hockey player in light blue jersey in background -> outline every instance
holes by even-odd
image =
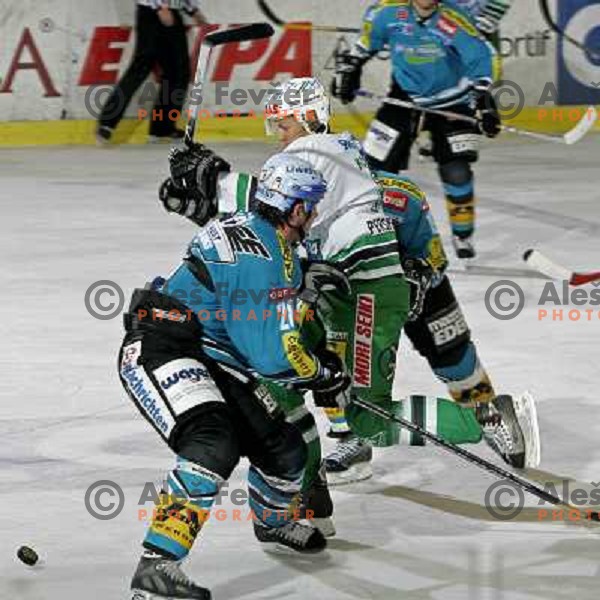
[[[439,3],[435,0],[382,0],[369,8],[365,15],[361,34],[351,51],[338,56],[335,77],[332,86],[333,93],[344,103],[353,102],[359,89],[363,65],[375,54],[387,48],[391,51],[392,84],[388,97],[426,107],[443,109],[468,116],[480,115],[480,126],[431,114],[426,116],[417,110],[384,103],[371,125],[365,141],[365,149],[374,168],[397,172],[408,168],[411,147],[421,130],[431,131],[433,145],[432,151],[444,189],[456,253],[459,258],[472,258],[475,254],[473,235],[475,228],[475,203],[474,178],[471,166],[478,158],[478,137],[481,132],[492,138],[500,132],[500,119],[489,89],[495,77],[495,53],[491,45],[483,39],[468,14],[463,12],[452,2]]]
[[[300,325],[311,316],[305,301],[316,302],[322,282],[333,277],[337,286],[343,288],[345,277],[323,264],[310,267],[303,277],[295,247],[301,241],[317,213],[316,206],[327,190],[322,174],[298,157],[275,155],[264,165],[256,194],[255,213],[211,221],[194,237],[181,264],[168,278],[155,281],[151,288],[135,290],[125,321],[126,334],[121,347],[119,362],[121,381],[133,403],[177,455],[176,465],[168,476],[143,543],[144,551],[131,584],[134,600],[210,600],[211,592],[191,582],[179,568],[179,562],[188,555],[220,490],[243,455],[249,457],[249,506],[253,514],[255,536],[264,545],[282,545],[297,552],[308,553],[323,550],[327,542],[319,530],[299,520],[298,507],[306,460],[306,446],[298,429],[289,423],[259,377],[303,391],[339,394],[350,384],[341,360],[325,349],[307,349],[301,338]]]

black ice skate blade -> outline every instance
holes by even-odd
[[[266,553],[274,557],[299,559],[305,558],[311,561],[314,561],[316,557],[322,558],[327,555],[326,549],[322,548],[321,549],[298,551],[278,542],[261,542],[261,549]]]
[[[160,595],[150,592],[138,589],[132,589],[130,592],[129,600],[177,600],[175,597],[169,596]],[[203,600],[212,600],[212,594],[207,590],[205,590],[206,594],[203,598]]]

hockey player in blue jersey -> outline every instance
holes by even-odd
[[[179,562],[188,555],[221,487],[244,454],[250,459],[249,487],[256,539],[265,544],[279,544],[300,552],[318,552],[326,546],[325,539],[317,529],[299,521],[296,513],[306,459],[306,448],[298,428],[288,423],[258,376],[296,389],[338,395],[350,383],[340,359],[325,349],[307,350],[301,337],[300,324],[311,316],[305,300],[314,301],[325,276],[331,280],[332,271],[322,264],[310,267],[304,277],[304,288],[299,296],[303,278],[295,245],[302,240],[316,214],[316,206],[327,189],[322,175],[302,159],[288,155],[275,155],[262,167],[253,214],[211,221],[194,237],[180,266],[165,280],[159,280],[149,289],[135,290],[125,321],[126,333],[119,356],[121,382],[136,406],[177,456],[176,467],[170,472],[143,544],[145,549],[131,584],[134,600],[171,599],[208,600],[211,592],[191,582],[179,568]],[[343,287],[343,275],[335,282]]]
[[[445,191],[455,250],[459,258],[472,258],[475,254],[473,235],[475,228],[475,205],[474,178],[471,166],[478,158],[478,135],[482,133],[494,138],[500,131],[500,120],[490,89],[494,76],[495,53],[491,45],[483,39],[467,14],[463,13],[451,2],[440,4],[435,0],[382,0],[369,8],[365,16],[361,35],[350,52],[338,56],[332,91],[343,103],[353,102],[360,87],[362,67],[376,53],[386,48],[391,50],[392,81],[389,97],[425,107],[440,108],[469,116],[480,115],[480,128],[459,120],[451,120],[435,115],[425,115],[416,109],[404,108],[385,103],[378,111],[365,139],[365,149],[374,168],[395,172],[407,169],[411,148],[420,130],[430,130],[433,144],[432,152]]]

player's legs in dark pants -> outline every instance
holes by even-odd
[[[241,374],[221,373],[216,374],[215,381],[235,413],[241,454],[248,457],[250,464],[248,475],[249,499],[249,506],[260,523],[273,527],[283,526],[291,515],[289,511],[298,505],[307,456],[307,449],[300,430],[285,420],[285,414],[267,387]],[[255,392],[260,385],[260,393]]]
[[[281,516],[294,502],[300,491],[306,458],[306,448],[299,431],[287,423],[275,403],[258,399],[254,394],[255,382],[241,373],[238,378],[224,372],[195,348],[180,338],[171,340],[163,334],[134,331],[125,336],[119,359],[121,381],[134,403],[177,455],[177,466],[169,473],[153,519],[145,538],[144,547],[172,559],[182,559],[188,554],[222,486],[244,454],[249,456],[253,465],[250,472],[250,506],[258,519],[268,526],[277,527],[284,526],[291,516]]]
[[[175,128],[177,119],[181,114],[190,77],[190,68],[187,39],[185,26],[179,13],[174,12],[175,22],[173,26],[161,28],[159,35],[158,62],[162,70],[162,79],[153,114],[159,116],[151,121],[149,134],[160,137],[172,134]]]
[[[115,129],[122,118],[125,111],[135,93],[148,76],[158,58],[158,46],[160,30],[164,29],[155,10],[149,7],[138,6],[136,16],[136,38],[134,52],[131,62],[124,74],[115,87],[104,106],[99,119],[99,125]]]

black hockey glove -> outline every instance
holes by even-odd
[[[203,226],[213,217],[217,214],[218,210],[216,197],[210,200],[203,198],[197,190],[191,189],[184,189],[175,185],[172,179],[168,177],[161,185],[159,189],[159,198],[166,210],[186,217],[199,226]]]
[[[353,102],[356,97],[356,92],[360,89],[361,83],[362,67],[365,60],[357,56],[351,55],[349,51],[337,53],[335,57],[335,75],[331,84],[331,91],[332,95],[340,100],[344,105]]]
[[[229,163],[217,155],[213,151],[201,144],[194,143],[188,148],[183,149],[177,148],[172,149],[169,156],[169,163],[172,181],[177,187],[187,190],[196,190],[202,198],[211,202],[216,197],[219,174],[229,172],[231,168]]]
[[[322,372],[321,376],[309,387],[313,392],[314,401],[316,406],[327,408],[345,408],[349,400],[348,389],[351,383],[351,378],[346,372],[344,364],[339,356],[330,350],[324,349],[316,353],[321,365]]]
[[[501,131],[501,120],[495,100],[492,95],[489,86],[476,87],[476,93],[478,94],[476,107],[480,117],[479,127],[480,131],[488,137],[493,138],[497,136]]]
[[[410,321],[416,320],[422,313],[427,293],[431,287],[434,275],[432,267],[424,259],[414,259],[410,258],[402,261],[403,269],[405,273],[405,277],[409,284],[411,289],[410,302],[410,307],[407,319]]]
[[[300,293],[299,297],[306,302],[313,305],[317,302],[319,295],[322,291],[331,291],[336,290],[343,295],[350,295],[351,291],[349,280],[345,274],[333,264],[325,262],[310,262],[304,273],[304,278],[303,287]]]

